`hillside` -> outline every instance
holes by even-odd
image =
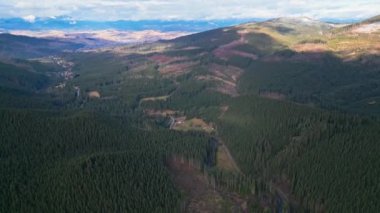
[[[283,99],[325,108],[365,114],[379,113],[378,100],[379,77],[378,73],[380,36],[376,33],[369,33],[359,34],[348,31],[337,32],[342,25],[335,25],[305,18],[281,18],[259,23],[249,23],[233,27],[220,29],[183,37],[170,41],[141,46],[130,46],[107,49],[99,52],[110,52],[122,57],[126,57],[131,54],[146,55],[137,58],[156,68],[162,75],[173,79],[182,76],[206,83],[213,89],[225,94],[234,96],[238,94],[265,95],[271,94]]]
[[[16,52],[12,57],[21,57],[25,54],[40,58],[32,60],[4,60],[0,65],[0,97],[10,102],[0,104],[1,135],[0,210],[5,212],[50,211],[61,209],[70,212],[134,211],[138,209],[144,212],[203,212],[212,209],[218,212],[374,212],[380,208],[377,199],[380,186],[377,180],[380,172],[379,151],[380,80],[379,53],[380,34],[376,32],[355,32],[349,27],[304,18],[280,18],[257,23],[250,23],[183,36],[172,40],[62,53],[61,48],[28,54],[5,44],[4,53]],[[31,41],[26,41],[38,47],[46,40]]]
[[[13,58],[34,58],[52,55],[56,55],[64,52],[65,51],[73,51],[82,47],[83,45],[75,43],[56,40],[48,39],[36,38],[25,36],[18,36],[9,34],[1,33],[0,36],[0,57]]]

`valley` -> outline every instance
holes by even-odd
[[[307,18],[281,18],[249,23],[181,36],[169,40],[98,47],[82,50],[87,43],[0,34],[0,190],[0,212],[53,212],[58,209],[67,212],[194,212],[376,212],[380,207],[377,200],[380,190],[378,179],[380,172],[379,145],[380,85],[380,34],[377,17],[350,25],[333,24]]]

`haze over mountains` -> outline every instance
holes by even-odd
[[[245,22],[259,19],[241,19],[219,20],[195,20],[191,21],[181,20],[142,20],[130,21],[126,20],[112,21],[96,21],[76,20],[68,16],[50,17],[42,18],[31,16],[27,16],[23,18],[16,18],[0,19],[0,32],[33,37],[63,39],[67,41],[74,41],[86,44],[86,47],[91,48],[105,46],[111,46],[120,43],[136,43],[156,41],[162,39],[170,39],[192,33],[199,32],[222,27],[230,26]]]
[[[378,200],[380,189],[380,142],[380,17],[375,17],[350,24],[338,24],[305,17],[285,17],[253,22],[245,20],[223,21],[212,23],[205,21],[150,21],[98,23],[72,20],[66,17],[47,19],[28,17],[28,22],[20,19],[2,20],[7,31],[20,34],[0,34],[0,160],[0,212],[53,212],[60,210],[67,212],[377,212],[380,208]]]
[[[20,18],[0,18],[0,33],[10,33],[16,35],[21,35],[33,37],[50,38],[56,38],[70,40],[75,40],[82,39],[81,43],[86,43],[87,39],[87,46],[99,47],[119,43],[147,42],[156,41],[162,39],[171,39],[180,36],[193,33],[250,22],[263,21],[267,19],[261,18],[231,19],[211,20],[130,20],[104,21],[76,20],[69,16],[47,17],[37,17],[31,15]],[[350,19],[346,19],[342,20],[336,19],[325,19],[325,21],[336,23],[352,23],[358,20]],[[90,40],[92,39],[98,40],[95,42]]]
[[[73,18],[68,16],[50,17],[38,17],[30,16],[32,17],[0,19],[0,29],[9,30],[106,30],[110,29],[128,31],[156,30],[165,32],[168,31],[193,32],[198,32],[216,28],[230,26],[254,20],[263,20],[261,19],[244,19],[210,20],[129,20],[107,21],[76,20]]]

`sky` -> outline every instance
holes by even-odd
[[[0,0],[0,18],[21,17],[30,22],[34,21],[36,17],[46,17],[69,16],[76,20],[94,20],[99,21],[122,20],[203,20],[228,19],[261,18],[271,18],[289,16],[306,16],[318,19],[362,19],[380,14],[380,0]]]

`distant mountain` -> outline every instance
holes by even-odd
[[[379,23],[380,21],[380,15],[376,16],[370,18],[363,21],[363,23]]]
[[[0,25],[3,30],[53,30],[51,29],[60,30],[100,30],[111,29],[120,30],[139,31],[144,30],[171,31],[194,32],[198,32],[223,27],[230,26],[250,21],[257,21],[261,19],[240,19],[218,20],[143,20],[137,21],[129,20],[107,21],[99,21],[77,20],[67,16],[59,16],[61,17],[39,18],[28,19],[18,18],[0,19]]]
[[[278,32],[281,34],[306,34],[310,35],[315,34],[320,34],[332,29],[334,25],[327,23],[318,20],[307,17],[281,17],[283,18],[278,18],[269,20],[258,24],[259,26],[266,27],[273,29],[273,30]]]
[[[380,32],[380,15],[379,15],[367,19],[360,22],[355,23],[348,25],[345,26],[336,30],[337,33],[345,33],[349,32],[354,33],[363,33],[367,34],[369,33]]]
[[[18,18],[0,19],[0,33],[0,41],[8,45],[0,46],[0,55],[19,58],[37,57],[56,54],[65,50],[76,50],[80,48],[96,48],[108,46],[113,46],[122,43],[134,43],[151,42],[164,39],[171,39],[191,33],[205,31],[216,28],[220,28],[239,24],[251,21],[256,21],[260,19],[206,20],[147,20],[135,21],[129,20],[107,21],[98,21],[76,20],[67,16],[51,17],[45,18],[31,17]],[[43,43],[47,45],[40,45]]]

